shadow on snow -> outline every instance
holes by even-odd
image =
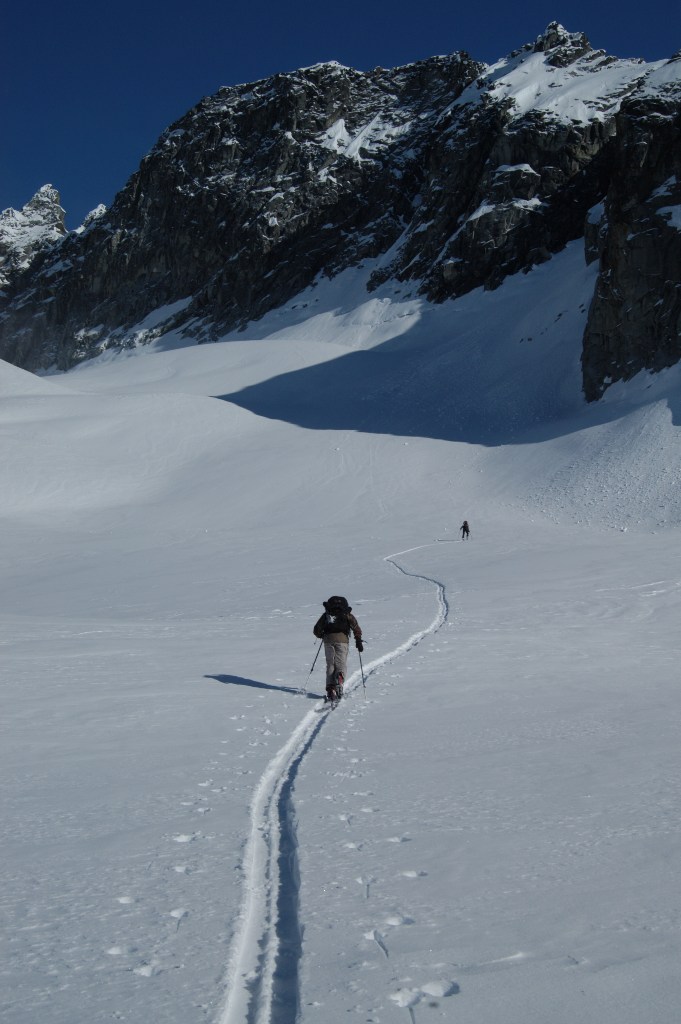
[[[229,674],[216,674],[218,675],[207,674],[203,678],[215,680],[223,684],[230,684],[249,687],[258,689],[276,691],[298,696],[301,695],[310,699],[319,700],[321,695],[307,692],[303,693],[300,689],[287,686],[277,685]]]
[[[586,403],[579,390],[578,373],[573,369],[568,375],[565,363],[557,365],[548,351],[532,362],[509,341],[507,354],[499,344],[457,346],[456,339],[429,338],[417,330],[409,341],[409,332],[369,350],[353,351],[317,365],[284,373],[232,393],[215,396],[266,418],[287,422],[307,429],[340,430],[465,442],[491,447],[509,444],[535,443],[615,420],[632,411],[629,404]]]

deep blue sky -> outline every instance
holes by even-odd
[[[535,0],[518,3],[461,4],[451,0],[344,0],[336,5],[317,0],[242,0],[236,5],[224,0],[153,3],[143,0],[70,0],[49,4],[43,0],[20,4],[13,0],[15,10],[4,9],[0,55],[0,100],[3,108],[0,141],[0,209],[23,206],[41,185],[49,183],[59,188],[69,227],[74,228],[97,203],[109,204],[163,130],[205,96],[222,86],[247,82],[332,58],[355,68],[392,67],[437,54],[466,49],[473,57],[489,63],[535,38],[551,20],[558,20],[571,31],[585,31],[593,46],[622,57],[665,58],[681,47],[681,12],[674,0],[624,0],[616,5],[577,1],[547,3]]]

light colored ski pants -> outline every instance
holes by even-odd
[[[348,652],[349,646],[347,642],[332,641],[325,639],[324,644],[326,663],[326,687],[335,686],[336,679],[338,673],[342,673],[344,680],[346,677]]]

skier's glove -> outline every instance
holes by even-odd
[[[362,653],[364,649],[364,646],[362,641],[357,639],[356,643],[356,647],[358,651],[358,652]]]

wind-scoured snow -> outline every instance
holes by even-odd
[[[579,391],[580,342],[594,275],[576,244],[528,274],[434,308],[394,283],[366,296],[369,265],[316,286],[228,341],[188,348],[171,336],[42,380],[0,363],[3,709],[0,1012],[11,1024],[86,1024],[124,1019],[129,1024],[283,1024],[349,1021],[404,1024],[453,1019],[462,1024],[627,1024],[675,1020],[679,1003],[680,896],[678,625],[681,609],[680,386],[678,367],[610,387],[603,402],[587,407]],[[331,592],[346,594],[367,638],[362,664],[352,648],[347,701],[320,714],[323,672],[311,628]],[[470,541],[459,538],[464,517],[471,525]]]
[[[507,57],[488,67],[475,84],[468,87],[452,106],[457,107],[479,100],[492,86],[495,97],[510,101],[513,118],[521,118],[532,112],[548,114],[558,120],[583,124],[604,120],[616,112],[624,98],[641,85],[658,88],[663,84],[678,82],[680,68],[667,68],[667,62],[647,64],[639,60],[613,60],[602,51],[592,51],[565,67],[557,67],[548,62],[545,53],[530,53],[523,51],[515,56]]]
[[[409,128],[409,121],[397,124],[377,115],[354,133],[349,132],[343,118],[339,119],[320,136],[319,143],[330,151],[343,154],[350,159],[361,161],[362,157],[362,151],[369,153],[374,152],[401,135],[406,134]]]

